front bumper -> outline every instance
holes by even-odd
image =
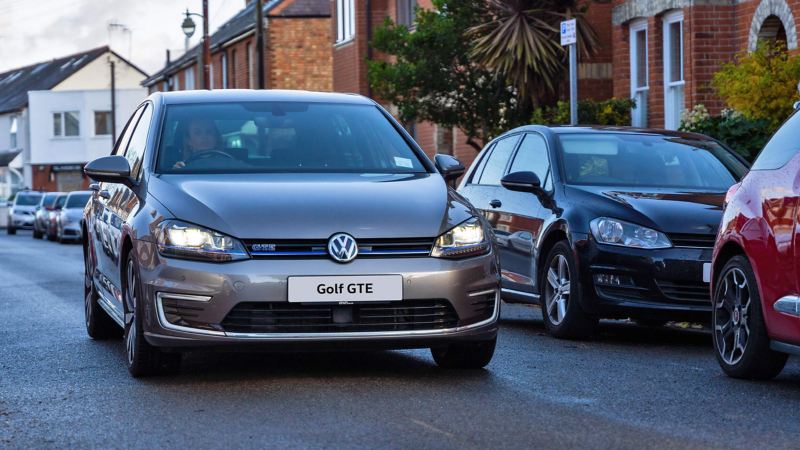
[[[499,313],[499,270],[494,254],[462,260],[445,260],[427,257],[413,258],[359,259],[343,265],[327,259],[281,260],[256,259],[218,264],[160,257],[154,244],[138,241],[137,246],[146,309],[144,320],[145,338],[153,345],[161,347],[233,346],[248,347],[270,347],[275,349],[324,348],[414,348],[444,345],[451,341],[492,339],[496,336]],[[292,309],[296,314],[305,314],[304,307],[315,308],[321,305],[288,303],[287,277],[303,275],[380,275],[400,273],[403,277],[403,300],[398,302],[372,302],[322,305],[332,314],[346,319],[324,325],[324,331],[310,332],[305,321],[290,322],[295,318],[282,316],[276,321],[287,320],[301,332],[294,332],[286,328],[272,329],[270,317],[253,316],[251,321],[256,332],[242,330],[241,309],[231,313],[237,305],[246,305],[246,310]],[[443,319],[430,327],[415,324],[412,328],[398,312],[412,309],[421,302],[426,305],[434,303],[450,312],[451,322]],[[389,320],[398,320],[399,325],[375,327],[369,325],[366,331],[357,331],[361,306],[388,308],[393,312]],[[232,327],[229,315],[239,317],[238,328]]]
[[[648,250],[598,244],[590,235],[578,250],[583,296],[582,306],[585,311],[602,317],[637,318],[663,320],[707,320],[711,311],[710,289],[709,284],[703,281],[704,264],[711,263],[712,248],[674,247],[666,249]]]
[[[71,221],[67,223],[62,222],[61,227],[62,237],[66,239],[81,239],[81,231],[80,222],[76,220],[77,221]]]
[[[11,225],[16,228],[33,228],[33,224],[35,216],[31,214],[20,214],[16,213],[11,215]]]

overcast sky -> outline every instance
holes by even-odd
[[[184,52],[184,36],[180,27],[186,7],[192,12],[201,13],[202,0],[0,0],[0,72],[38,62],[48,60],[108,44],[116,51],[150,74],[161,68],[165,61],[165,50],[172,49],[173,59]],[[244,7],[247,0],[209,0],[210,27],[212,32]],[[193,17],[198,27],[189,45],[197,44],[202,33],[201,18]],[[130,30],[129,34],[119,27],[109,32],[109,23],[118,23]]]

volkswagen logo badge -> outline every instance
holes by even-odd
[[[358,254],[358,246],[355,239],[351,235],[344,233],[337,233],[330,237],[327,247],[328,252],[332,259],[341,263],[347,263],[352,261]]]

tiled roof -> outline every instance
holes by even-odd
[[[294,17],[298,18],[305,17],[331,17],[331,4],[329,0],[265,0],[263,10],[265,17],[288,18]],[[252,30],[255,25],[255,1],[250,1],[247,6],[216,30],[210,37],[210,46],[212,50]],[[198,44],[154,74],[142,82],[142,85],[147,86],[153,85],[191,61],[197,61],[203,46]]]
[[[76,54],[11,70],[0,74],[0,114],[19,110],[26,106],[28,101],[28,91],[41,90],[49,90],[84,67],[99,56],[109,51],[108,45]]]

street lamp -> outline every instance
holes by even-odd
[[[191,13],[187,9],[185,13],[185,17],[181,25],[181,28],[188,40],[195,32],[196,26],[191,16],[196,16],[202,18],[203,24],[203,51],[202,55],[203,73],[203,83],[205,89],[211,89],[210,82],[210,41],[208,33],[208,0],[203,0],[203,14]]]

